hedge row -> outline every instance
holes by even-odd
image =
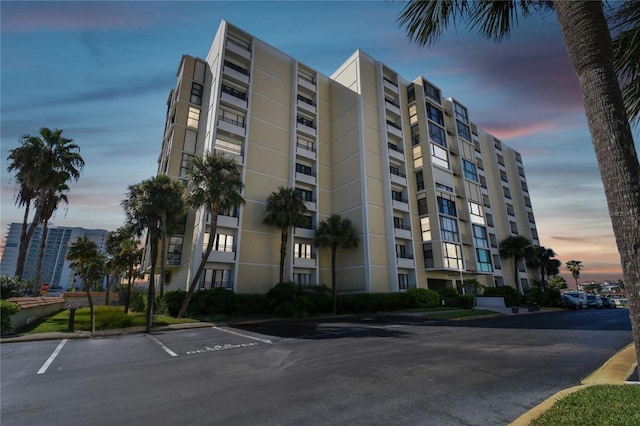
[[[268,314],[283,317],[302,317],[332,312],[332,298],[330,290],[325,287],[320,287],[309,289],[299,289],[292,283],[279,283],[265,295],[255,294],[238,294],[222,288],[217,288],[198,291],[194,293],[187,311],[187,316],[222,314],[231,316],[256,315]],[[411,289],[401,293],[339,295],[337,305],[339,314],[361,313],[398,310],[413,308],[432,308],[440,305],[440,297],[436,291],[425,289]],[[172,291],[165,293],[163,301],[169,314],[176,316],[186,295],[186,291]]]

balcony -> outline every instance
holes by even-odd
[[[229,86],[223,85],[221,89],[222,92],[221,96],[221,100],[226,103],[245,110],[247,109],[247,94],[233,88]]]
[[[397,159],[401,161],[404,161],[404,152],[401,147],[393,143],[389,142],[388,145],[389,151],[389,156],[393,158]]]
[[[386,99],[385,100],[385,106],[387,110],[388,111],[394,114],[399,117],[400,115],[401,117],[401,112],[399,107],[400,106],[395,103]]]
[[[415,263],[412,254],[406,254],[405,257],[397,257],[397,264],[398,268],[401,268],[412,269],[415,267]]]
[[[402,239],[411,240],[412,238],[411,232],[409,227],[407,227],[403,226],[402,228],[394,227],[394,237]]]
[[[315,260],[315,255],[311,255],[313,256],[309,258],[306,258],[294,257],[294,267],[303,268],[315,268],[317,263],[316,258]]]
[[[310,211],[316,211],[317,209],[316,202],[312,201],[304,201],[305,207]]]
[[[397,124],[389,120],[386,121],[386,126],[387,132],[401,139],[402,139],[402,132],[401,127]]]
[[[300,116],[298,116],[297,119],[297,127],[296,125],[297,130],[310,136],[316,137],[317,131],[315,127],[315,123],[313,121]]]
[[[298,181],[313,185],[315,185],[317,181],[316,175],[314,174],[309,174],[298,172],[296,172],[295,179]]]
[[[316,230],[314,229],[299,227],[295,227],[294,230],[294,236],[307,239],[314,239],[316,235]]]
[[[309,159],[316,160],[317,158],[317,154],[314,145],[311,143],[302,143],[298,142],[296,146],[296,154]]]
[[[390,171],[391,182],[394,183],[405,186],[407,183],[406,175],[403,173],[398,171],[390,170]]]
[[[235,247],[228,247],[226,248],[233,251],[212,251],[208,257],[207,262],[226,263],[235,263],[236,257]]]
[[[300,86],[305,88],[315,93],[317,89],[316,83],[313,80],[301,75],[298,75],[298,83]]]
[[[405,212],[409,212],[409,206],[408,201],[404,200],[399,200],[393,199],[392,201],[392,205],[393,209],[394,209]]]
[[[314,114],[317,112],[317,108],[313,101],[310,99],[301,95],[297,95],[297,106],[303,110],[310,113]]]
[[[398,88],[397,84],[386,78],[383,78],[383,84],[385,89],[388,90],[393,93],[396,94],[398,93]]]
[[[232,228],[238,228],[239,219],[237,217],[227,216],[220,214],[217,219],[217,227]]]
[[[225,131],[232,133],[239,136],[244,137],[246,132],[244,121],[241,121],[223,116],[218,116],[218,128]]]
[[[249,84],[249,71],[235,64],[225,60],[223,70],[224,75],[229,77],[235,80],[245,84]]]
[[[225,45],[227,49],[247,59],[251,59],[251,51],[249,46],[243,45],[231,39],[227,39]]]

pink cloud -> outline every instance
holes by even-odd
[[[546,121],[545,122],[519,123],[509,122],[483,123],[481,127],[487,132],[501,139],[506,139],[527,136],[556,128],[556,122]]]

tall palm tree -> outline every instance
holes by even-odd
[[[624,277],[628,289],[629,311],[638,361],[640,365],[640,258],[637,254],[637,247],[640,236],[640,222],[637,215],[640,210],[640,167],[624,100],[614,65],[614,51],[602,1],[565,1],[541,2],[524,0],[484,1],[469,2],[464,0],[434,1],[411,0],[406,3],[398,20],[401,26],[405,26],[409,37],[421,45],[430,44],[437,40],[450,23],[455,23],[459,19],[466,20],[471,28],[478,29],[483,36],[499,41],[509,37],[513,22],[534,12],[555,10],[572,66],[579,81],[588,124],[602,179]],[[637,56],[632,54],[624,58],[637,66]],[[632,22],[637,29],[638,19]]]
[[[90,309],[91,323],[91,332],[95,332],[95,319],[94,306],[91,294],[91,288],[93,283],[98,279],[103,276],[106,271],[105,264],[106,260],[105,256],[101,254],[98,245],[85,235],[81,237],[78,237],[69,244],[66,256],[67,260],[71,261],[70,266],[81,279],[86,293]]]
[[[161,299],[164,294],[164,290],[166,274],[165,270],[166,266],[167,239],[170,227],[181,217],[185,214],[185,205],[183,196],[184,192],[184,186],[177,180],[165,175],[160,175],[156,178],[159,179],[162,187],[158,194],[161,199],[160,202],[163,208],[159,211],[160,217],[160,233],[161,237],[160,256],[159,293]]]
[[[279,282],[284,282],[284,266],[286,255],[286,248],[288,240],[289,231],[292,226],[301,226],[304,222],[304,214],[307,210],[301,194],[294,188],[280,186],[277,191],[272,192],[268,197],[263,223],[268,226],[278,227],[281,231],[280,261],[279,274]]]
[[[499,249],[500,257],[513,259],[514,267],[514,280],[515,288],[521,292],[524,292],[520,284],[519,275],[519,265],[521,260],[530,258],[533,250],[532,242],[524,236],[509,236],[499,242]]]
[[[556,254],[553,249],[540,246],[534,246],[529,259],[527,259],[527,265],[538,269],[540,276],[540,281],[544,287],[547,287],[547,279],[549,276],[558,274],[561,263],[559,260],[554,258]]]
[[[68,186],[65,182],[67,181],[66,172],[59,172],[59,180],[60,184],[57,188],[51,187],[47,189],[44,199],[38,198],[37,206],[38,215],[42,222],[42,234],[38,260],[36,268],[36,272],[33,292],[34,296],[38,296],[41,288],[41,275],[48,231],[48,223],[61,202],[68,205],[68,200],[66,194],[69,190]]]
[[[332,214],[326,219],[319,223],[315,241],[316,247],[328,247],[331,251],[331,273],[333,304],[333,312],[337,314],[337,298],[336,275],[336,256],[338,248],[349,249],[358,247],[359,239],[350,218],[343,218],[338,214]]]
[[[28,216],[32,200],[43,206],[50,190],[56,190],[61,184],[73,180],[77,181],[84,166],[84,161],[79,153],[80,148],[70,139],[62,137],[62,130],[57,129],[53,131],[47,128],[40,128],[40,136],[23,135],[19,147],[10,151],[8,158],[9,162],[8,171],[15,171],[17,184],[21,186],[15,203],[26,208],[21,234],[21,238],[16,268],[16,276],[22,278],[28,246],[36,227],[42,222],[43,218],[39,216],[37,211],[32,220],[31,225],[27,227]],[[61,173],[66,174],[66,181],[60,182]]]
[[[164,175],[157,176],[129,186],[127,196],[121,203],[125,213],[127,225],[136,235],[140,236],[146,228],[150,257],[150,268],[147,298],[146,325],[146,332],[150,333],[153,321],[153,312],[155,297],[155,277],[160,239],[161,213],[166,208],[163,204],[165,200],[163,193],[170,178]]]
[[[566,266],[568,271],[571,272],[572,275],[576,283],[576,289],[579,289],[578,279],[580,275],[581,271],[583,267],[582,261],[576,260],[571,260],[566,262]]]
[[[616,2],[617,8],[611,17],[613,33],[616,34],[613,40],[614,56],[614,66],[623,84],[622,92],[629,118],[637,124],[640,120],[640,63],[638,59],[640,55],[640,2],[634,1]]]
[[[192,163],[192,167],[187,175],[188,182],[186,194],[186,201],[188,206],[194,209],[203,208],[208,213],[210,220],[208,239],[206,248],[200,264],[192,279],[182,305],[178,314],[179,318],[184,316],[196,287],[201,277],[214,244],[217,231],[217,221],[220,213],[237,207],[245,203],[241,194],[244,187],[240,170],[234,158],[220,152],[215,151],[194,157]]]
[[[117,261],[126,271],[126,275],[128,280],[127,285],[127,291],[125,303],[125,314],[129,312],[132,290],[133,279],[137,274],[135,269],[136,265],[139,265],[142,259],[143,250],[139,248],[140,241],[131,236],[122,241],[120,245],[119,250],[116,256]]]

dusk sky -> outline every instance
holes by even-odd
[[[9,223],[22,221],[23,211],[15,207],[16,184],[7,170],[7,153],[18,145],[22,134],[37,135],[40,127],[64,130],[63,135],[77,143],[87,164],[78,182],[71,185],[68,208],[59,210],[51,222],[55,225],[113,230],[125,223],[121,203],[129,185],[154,176],[164,128],[167,96],[176,83],[176,73],[182,54],[204,58],[223,19],[324,74],[330,74],[357,49],[361,49],[411,81],[421,75],[440,87],[444,97],[453,97],[467,106],[471,120],[522,154],[541,245],[555,250],[560,261],[581,260],[584,265],[580,281],[623,278],[602,186],[577,83],[566,54],[557,20],[553,14],[520,20],[510,39],[498,45],[466,31],[464,23],[446,33],[435,46],[422,48],[412,45],[396,21],[402,7],[402,2],[369,1],[283,2],[170,2],[135,1],[123,2],[63,2],[1,1],[1,126],[2,188],[1,213],[2,239]],[[573,280],[563,267],[562,273],[571,285]],[[639,132],[633,129],[637,147]]]

